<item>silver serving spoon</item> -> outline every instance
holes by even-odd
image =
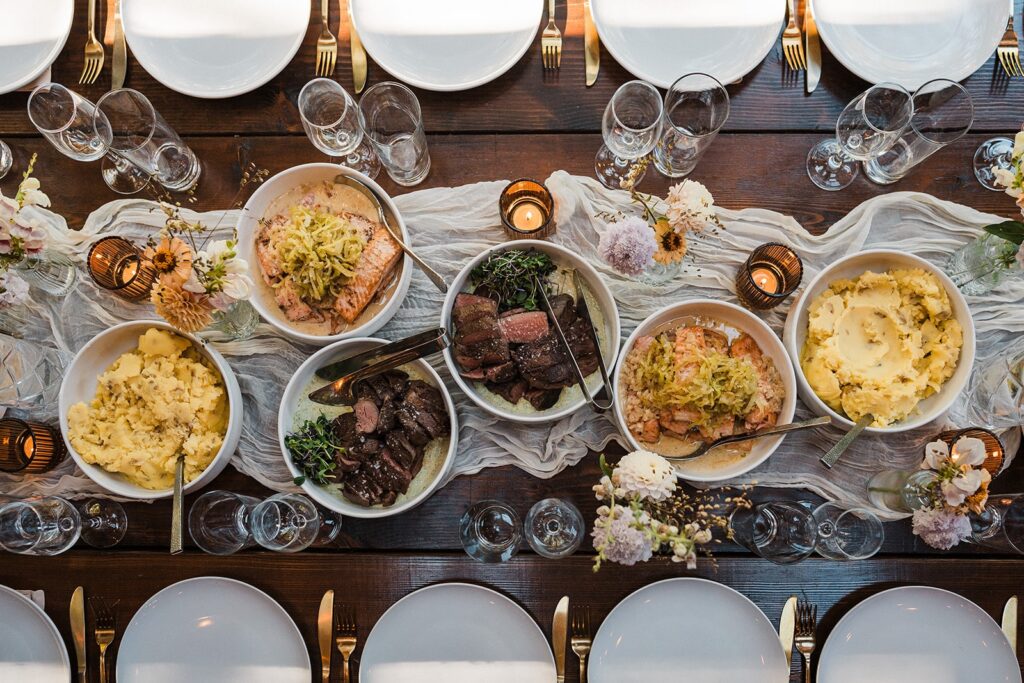
[[[704,455],[715,448],[723,445],[757,439],[764,437],[798,431],[826,425],[831,423],[831,419],[827,415],[805,421],[776,426],[747,433],[728,436],[703,444],[694,451],[688,454],[680,456],[663,456],[666,460],[675,461],[681,461],[693,459]]]

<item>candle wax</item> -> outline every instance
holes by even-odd
[[[778,293],[780,284],[777,275],[767,268],[757,268],[751,271],[750,276],[755,285],[764,292],[771,293]]]
[[[511,210],[510,221],[517,229],[524,231],[533,231],[539,229],[545,223],[546,217],[543,208],[537,203],[530,200],[523,200],[515,205]]]
[[[132,281],[138,270],[139,264],[137,260],[133,260],[124,265],[119,274],[119,278],[122,283],[127,283]]]
[[[23,450],[26,457],[30,459],[34,456],[34,438],[30,435],[24,440],[23,445]]]

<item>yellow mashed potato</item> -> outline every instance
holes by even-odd
[[[139,338],[138,349],[124,354],[99,377],[96,396],[89,404],[79,403],[71,407],[68,415],[70,443],[85,461],[122,475],[131,482],[147,489],[159,490],[173,487],[177,453],[185,451],[185,482],[191,481],[207,468],[221,447],[226,429],[228,416],[227,395],[221,375],[193,346],[189,340],[165,330],[150,329]]]
[[[809,305],[807,335],[800,364],[811,389],[831,408],[855,421],[866,415],[874,416],[873,427],[884,427],[906,418],[922,400],[937,392],[955,371],[963,342],[962,327],[954,317],[947,292],[934,275],[922,269],[898,269],[883,273],[867,272],[855,279],[836,280]]]

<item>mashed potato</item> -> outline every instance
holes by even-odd
[[[221,447],[226,429],[228,416],[227,395],[221,375],[185,338],[164,330],[150,329],[139,338],[138,349],[124,354],[99,377],[96,396],[89,404],[79,403],[71,407],[68,415],[70,443],[85,461],[122,475],[131,482],[147,489],[159,490],[173,487],[177,453],[185,451],[185,482],[191,481],[207,468]]]
[[[801,365],[808,383],[818,396],[833,409],[856,421],[868,413],[875,418],[871,426],[884,427],[907,417],[921,401],[939,390],[955,371],[963,342],[962,327],[954,317],[947,292],[934,275],[922,269],[905,269],[881,273],[867,272],[854,280],[836,280],[809,305],[807,335],[801,358]]]

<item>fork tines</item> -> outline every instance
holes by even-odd
[[[97,0],[89,0],[88,11],[87,41],[84,48],[84,60],[83,69],[79,80],[79,84],[88,85],[95,83],[103,67],[105,54],[102,44],[96,38],[94,29],[95,17],[95,4]]]
[[[542,62],[544,70],[552,71],[560,68],[560,63],[562,48],[562,36],[560,31],[555,24],[554,9],[554,4],[553,0],[549,4],[549,20],[547,25],[542,34],[541,44],[542,52]]]
[[[803,34],[797,23],[795,7],[795,0],[788,0],[788,21],[782,37],[783,52],[788,66],[791,70],[801,70],[806,69],[806,62],[803,42]]]
[[[337,609],[337,631],[340,636],[355,636],[357,629],[354,609],[350,606],[344,605]]]
[[[1001,66],[1009,77],[1020,76],[1024,76],[1024,69],[1021,64],[1018,39],[1013,26],[1014,20],[1014,14],[1011,12],[1003,38],[1000,41],[997,48],[997,56]]]
[[[810,636],[814,635],[816,624],[816,606],[802,599],[799,599],[796,606],[796,634],[803,636]]]
[[[590,638],[590,611],[589,606],[584,605],[582,606],[574,604],[572,608],[571,617],[571,633],[572,637],[579,637]]]
[[[99,630],[109,630],[115,628],[116,619],[114,609],[119,601],[115,600],[112,604],[102,597],[97,596],[89,597],[89,603],[93,611],[95,623],[95,628]]]

